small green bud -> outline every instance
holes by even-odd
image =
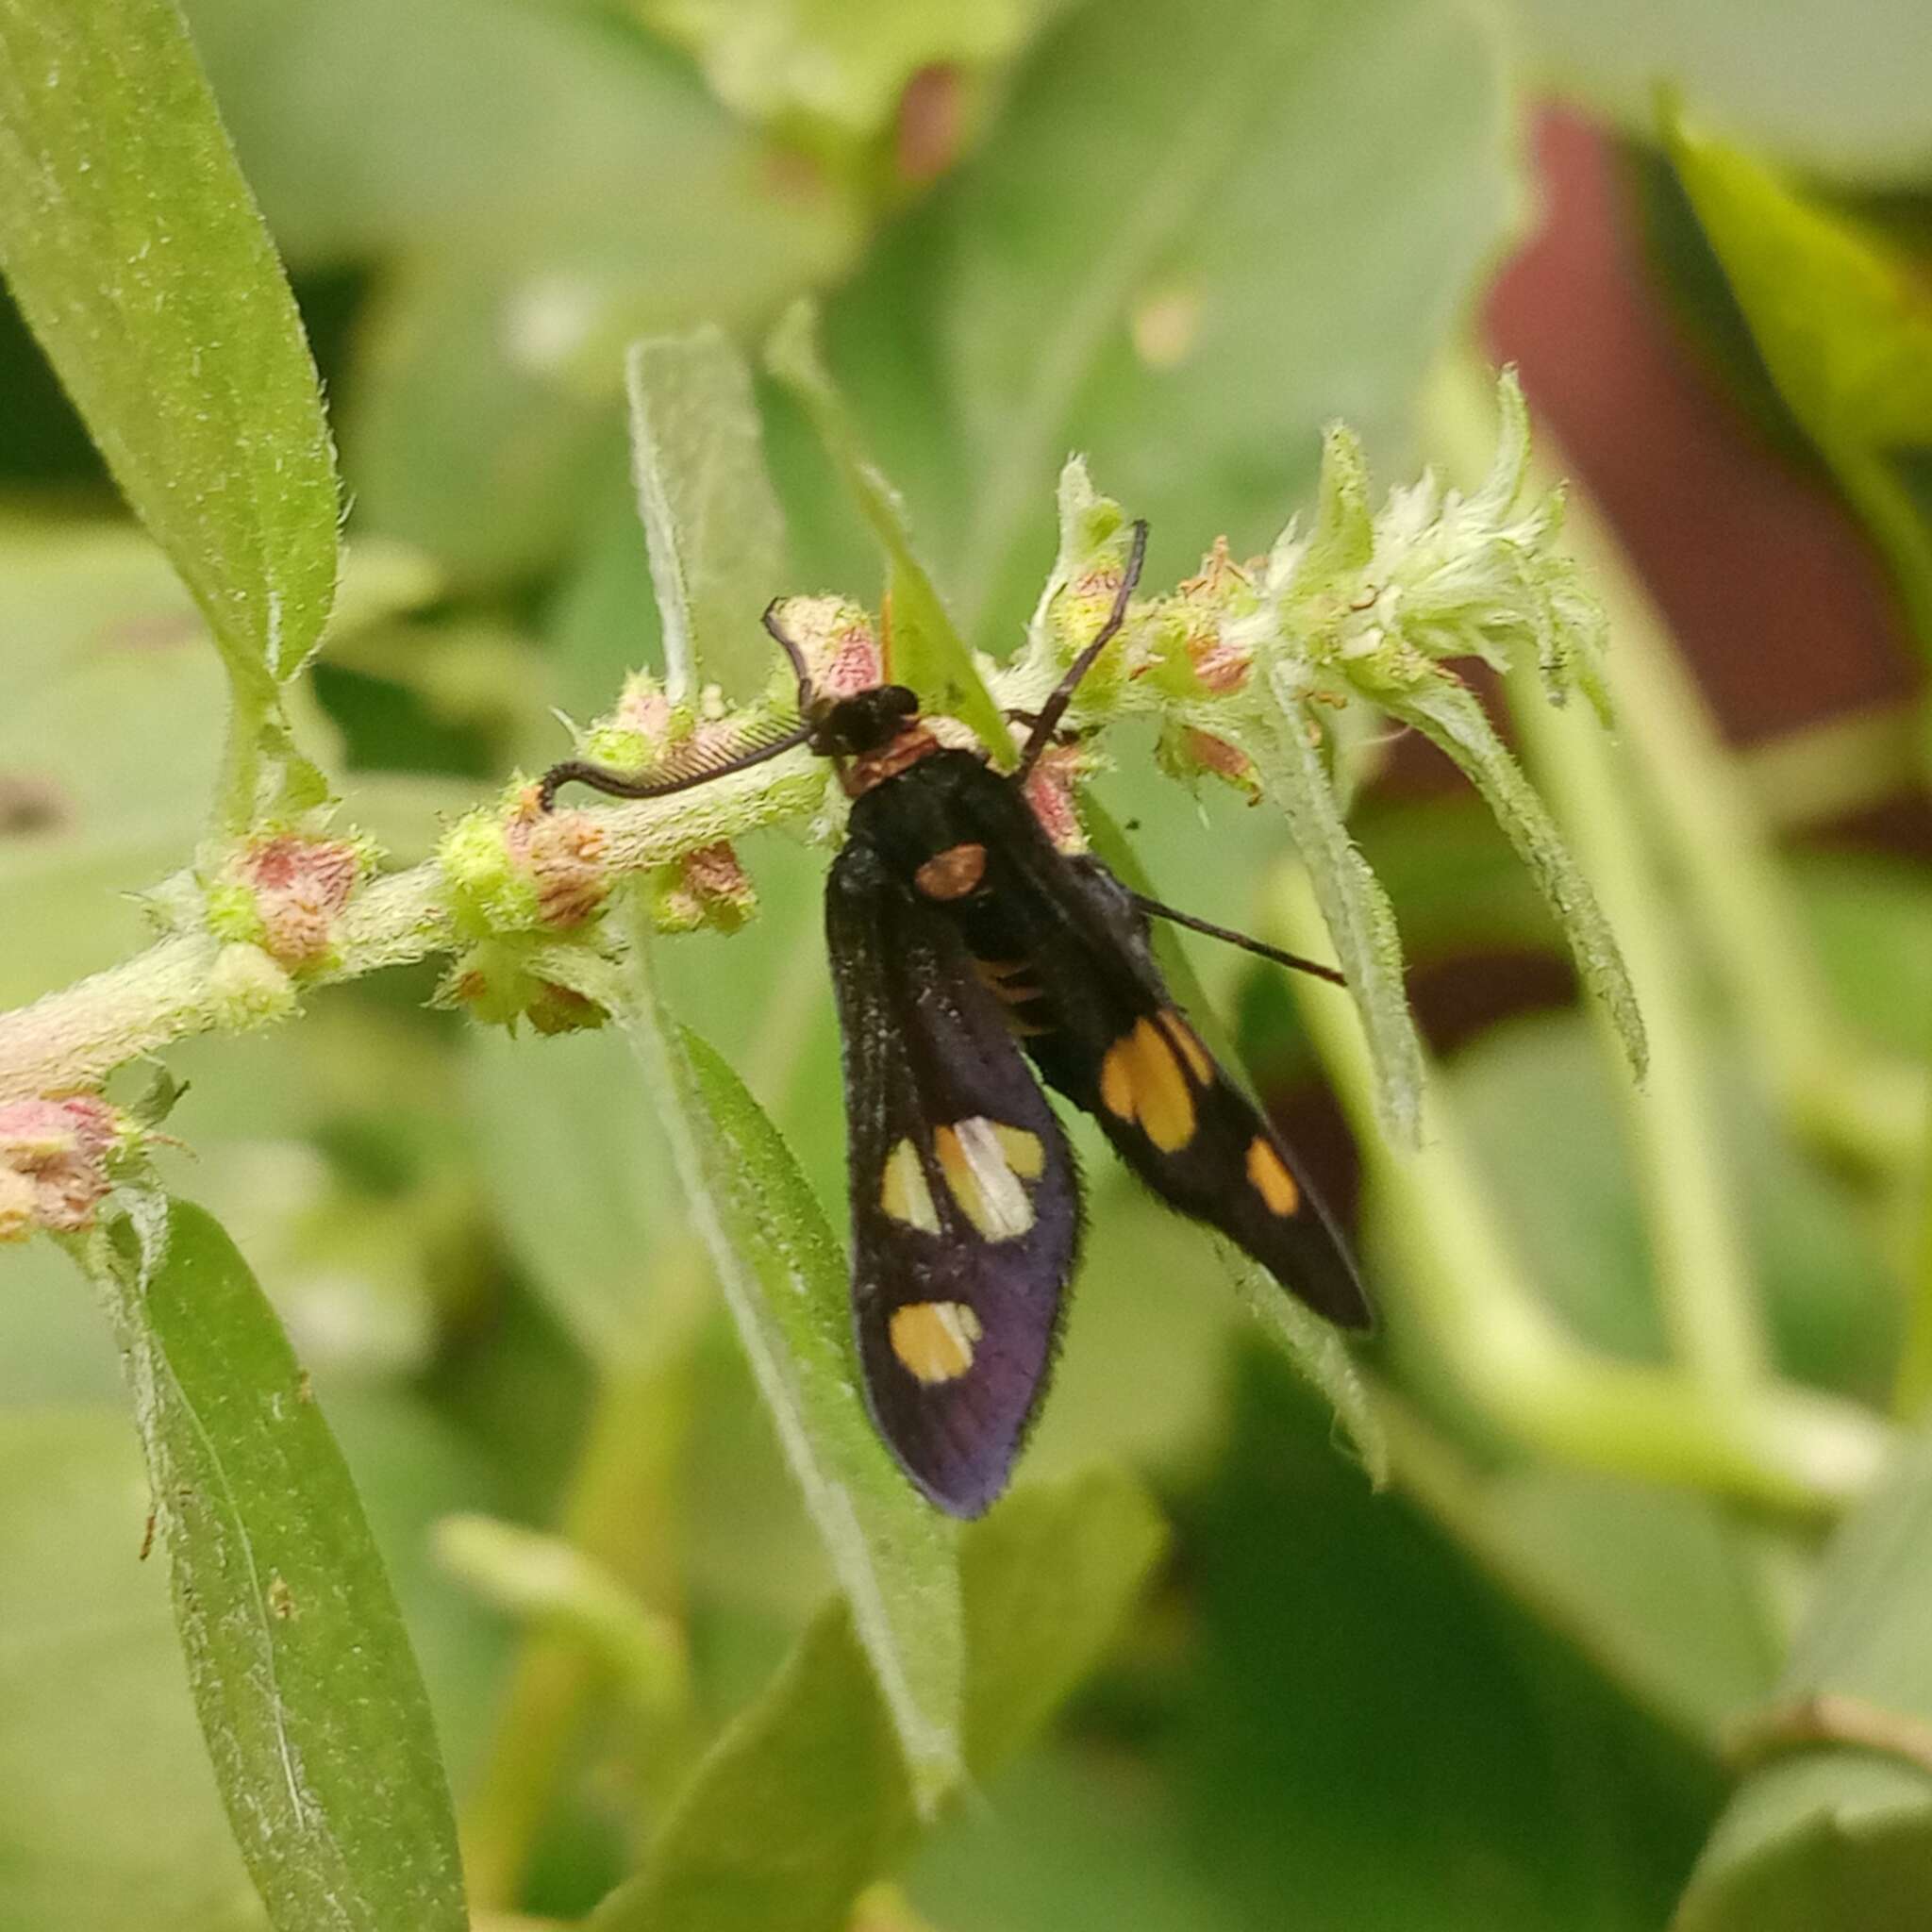
[[[465,953],[446,975],[437,991],[436,1005],[463,1010],[480,1024],[500,1025],[514,1033],[520,1021],[526,1021],[541,1035],[600,1027],[608,1017],[603,1008],[585,996],[531,970],[530,961],[536,947],[555,942],[533,936],[487,939]]]
[[[447,890],[447,905],[459,929],[479,939],[494,932],[528,928],[541,923],[537,888],[512,854],[507,840],[507,818],[524,808],[532,788],[518,778],[497,808],[477,808],[466,813],[444,834],[437,857]]]
[[[215,1025],[219,1030],[238,1032],[272,1024],[293,1014],[299,1008],[298,990],[288,972],[258,945],[237,941],[224,946],[210,969],[208,984],[209,1010]]]

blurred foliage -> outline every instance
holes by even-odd
[[[1716,1197],[1770,1383],[1904,1445],[1831,1537],[1653,1457],[1619,1468],[1499,1407],[1471,1361],[1507,1362],[1524,1313],[1598,1360],[1683,1373],[1680,1288],[1623,1060],[1579,1012],[1522,1014],[1457,1043],[1428,1106],[1510,1277],[1464,1281],[1473,1327],[1444,1346],[1434,1270],[1467,1259],[1385,1168],[1356,1218],[1384,1327],[1362,1359],[1393,1486],[1372,1492],[1324,1406],[1238,1319],[1200,1233],[1124,1182],[1082,1124],[1091,1228],[1061,1365],[1024,1482],[957,1539],[924,1521],[840,1382],[840,1336],[765,1284],[721,1298],[680,1180],[746,1227],[720,1254],[793,1248],[821,1316],[841,1273],[824,1229],[843,1220],[838,1048],[819,933],[823,856],[784,832],[741,849],[760,914],[653,947],[619,1027],[551,1040],[488,1034],[431,1006],[415,968],[308,991],[272,1038],[184,1040],[160,1174],[185,1234],[165,1272],[121,1274],[177,1596],[206,1642],[184,1667],[108,1323],[47,1241],[0,1254],[0,1924],[93,1932],[444,1923],[458,1909],[429,1718],[460,1819],[472,1907],[611,1925],[1235,1932],[1281,1924],[1688,1931],[1918,1927],[1931,1919],[1932,882],[1923,859],[1803,844],[1806,799],[1769,800],[1694,715],[1741,821],[1645,776],[1657,685],[1616,687],[1618,641],[1655,623],[1613,582],[1610,676],[1633,778],[1612,828],[1648,858],[1697,1053]],[[1661,79],[1683,125],[1646,152],[1667,296],[1696,317],[1707,361],[1850,508],[1925,631],[1932,50],[1924,10],[1449,0],[121,0],[89,10],[92,41],[60,0],[0,5],[0,1010],[125,959],[175,918],[211,805],[246,819],[328,794],[401,866],[641,665],[763,682],[757,611],[774,591],[838,591],[921,627],[928,675],[963,692],[1016,643],[1055,556],[1053,479],[1070,448],[1153,530],[1150,586],[1181,577],[1219,531],[1244,557],[1310,507],[1333,418],[1393,477],[1431,458],[1461,483],[1468,448],[1421,405],[1521,222],[1520,92],[1551,81],[1655,134]],[[1464,800],[1363,788],[1351,825],[1396,908],[1417,984],[1564,982],[1550,913],[1501,834]],[[1251,926],[1283,831],[1223,790],[1192,803],[1119,730],[1097,789],[1156,889],[1193,911]],[[689,1694],[637,1698],[593,1625],[437,1561],[437,1524],[458,1514],[541,1525],[647,1628],[675,1633]],[[1751,963],[1709,919],[1702,864],[1747,877],[1805,969],[1788,980],[1827,1062],[1794,1086],[1753,1015]],[[1272,1091],[1319,1062],[1279,975],[1189,938],[1179,949]],[[287,1866],[224,1816],[296,1762],[294,1824],[327,1842]],[[248,1398],[296,1383],[260,1287],[313,1381],[299,1443]],[[1812,795],[1876,804],[1897,774],[1841,751]],[[793,304],[818,306],[821,363],[760,354]],[[669,539],[708,523],[706,552],[660,618]],[[372,1729],[421,1774],[361,1789]],[[240,755],[223,710],[254,705],[268,754]],[[625,474],[625,404],[665,488]],[[123,276],[102,272],[158,222],[169,246]],[[342,582],[313,675],[344,503]]]

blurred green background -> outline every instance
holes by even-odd
[[[1183,577],[1216,535],[1259,549],[1307,502],[1324,424],[1345,418],[1380,476],[1455,463],[1442,398],[1475,348],[1519,363],[1610,589],[1684,658],[1715,707],[1704,742],[1776,844],[1831,1018],[1885,1093],[1768,1080],[1704,887],[1633,802],[1657,845],[1715,1107],[1724,1190],[1778,1369],[1896,1420],[1903,1438],[1931,1381],[1912,1355],[1931,1300],[1923,1074],[1932,1054],[1932,15],[1903,2],[1620,10],[1546,0],[192,0],[188,12],[245,174],[288,264],[325,385],[350,498],[347,609],[312,677],[302,722],[349,802],[399,864],[522,767],[557,757],[658,647],[624,439],[621,352],[632,339],[708,322],[756,349],[786,302],[824,298],[827,357],[962,628],[997,657],[1015,641],[1054,556],[1053,479],[1065,454],[1151,525],[1150,584]],[[1137,1471],[1171,1521],[1165,1565],[1047,1737],[924,1838],[855,1923],[940,1932],[1654,1928],[1668,1921],[1739,1775],[1732,1727],[1789,1690],[1793,1633],[1815,1632],[1850,1566],[1869,1627],[1932,1629],[1932,1546],[1903,1529],[1932,1492],[1908,1446],[1878,1503],[1890,1571],[1827,1540],[1828,1524],[1767,1518],[1694,1483],[1611,1474],[1505,1425],[1445,1354],[1408,1278],[1431,1237],[1399,1183],[1357,1189],[1358,1167],[1280,983],[1238,957],[1196,956],[1257,1074],[1332,1195],[1348,1206],[1385,1314],[1371,1353],[1397,1428],[1397,1483],[1379,1496],[1338,1449],[1330,1418],[1245,1324],[1203,1238],[1157,1208],[1084,1139],[1091,1236],[1057,1381],[1025,1473]],[[507,1722],[540,1642],[436,1559],[434,1525],[458,1511],[553,1526],[579,1501],[593,1414],[613,1387],[638,1424],[601,1555],[688,1636],[708,1734],[767,1682],[828,1587],[826,1572],[727,1324],[705,1286],[658,1127],[619,1044],[488,1035],[427,1006],[428,967],[322,991],[300,1023],[261,1040],[189,1042],[170,1182],[233,1232],[280,1311],[362,1487],[473,1831],[528,1741]],[[172,1634],[165,1579],[133,1561],[148,1507],[107,1326],[45,1244],[0,1257],[0,1928],[197,1931],[258,1923],[202,1752]],[[192,606],[104,475],[28,333],[0,308],[0,1008],[127,956],[145,930],[130,894],[185,862],[213,783],[222,673]],[[1582,1341],[1618,1358],[1672,1351],[1622,1076],[1573,999],[1560,947],[1501,833],[1413,741],[1382,746],[1353,822],[1396,904],[1441,1085],[1490,1208],[1539,1300]],[[1660,79],[1704,125],[1787,174],[1820,219],[1917,290],[1889,381],[1922,399],[1883,440],[1822,414],[1755,296],[1742,234],[1652,142]],[[725,1051],[841,1223],[844,1154],[829,985],[818,935],[823,854],[777,834],[743,845],[759,919],[659,949],[680,1015]],[[1932,1661],[1905,1645],[1860,1696],[1919,1724],[1869,1754],[1899,1789],[1785,1813],[1764,1893],[1708,1882],[1685,1924],[1932,1924]],[[563,1728],[555,1775],[528,1799],[502,1906],[569,1920],[608,1891],[661,1813],[662,1772],[601,1700]],[[1250,924],[1279,821],[1159,779],[1130,732],[1099,792],[1170,897]],[[759,377],[758,399],[790,556],[770,583],[876,599],[878,566],[797,406]]]

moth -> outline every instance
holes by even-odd
[[[1168,918],[1339,982],[1340,974],[1132,893],[1098,860],[1060,850],[1027,802],[1026,778],[1055,737],[1080,680],[1123,626],[1145,550],[1145,525],[1136,525],[1129,561],[1108,618],[1030,724],[1015,770],[1000,773],[975,752],[944,746],[926,724],[913,691],[890,682],[842,696],[817,691],[804,655],[770,608],[764,622],[798,678],[798,723],[723,759],[677,759],[632,775],[575,760],[556,765],[541,782],[542,806],[574,780],[622,797],[666,796],[805,744],[834,762],[851,804],[846,839],[829,871],[824,921],[841,1032],[853,1244],[852,1304],[865,1397],[878,1431],[909,1479],[937,1507],[961,1518],[981,1514],[1003,1491],[1044,1392],[1082,1234],[1082,1193],[1074,1154],[1041,1082],[1095,1119],[1128,1167],[1170,1206],[1219,1230],[1321,1315],[1346,1328],[1367,1327],[1371,1311],[1345,1246],[1281,1138],[1209,1052],[1169,991],[1149,945],[1149,917]]]

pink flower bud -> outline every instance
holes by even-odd
[[[59,1232],[77,1232],[90,1224],[98,1203],[109,1189],[108,1157],[120,1140],[120,1117],[115,1109],[96,1096],[77,1095],[57,1100],[29,1100],[0,1107],[0,1169],[16,1178],[0,1192],[0,1213],[8,1223],[18,1223],[25,1208],[26,1224]],[[0,1235],[26,1232],[26,1226],[0,1226]],[[30,1201],[21,1192],[20,1181],[30,1191]]]
[[[363,866],[363,856],[352,842],[283,834],[271,837],[242,853],[234,874],[252,895],[254,911],[261,928],[256,941],[281,964],[293,970],[320,962],[330,950],[336,920],[349,900]]]
[[[544,812],[538,808],[534,786],[505,826],[504,841],[512,862],[527,875],[536,891],[538,917],[545,926],[567,927],[580,924],[599,908],[609,887],[606,858],[607,835],[596,817],[584,811],[564,809]]]

